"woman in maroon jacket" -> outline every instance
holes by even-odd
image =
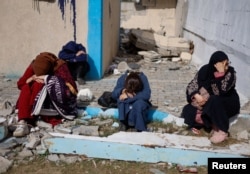
[[[77,87],[74,80],[71,75],[69,71],[65,61],[57,58],[54,54],[47,52],[43,52],[38,55],[31,63],[27,68],[21,78],[17,81],[17,86],[20,91],[19,99],[17,100],[18,118],[19,123],[17,128],[12,135],[17,136],[23,136],[29,133],[29,130],[27,124],[34,125],[37,118],[32,113],[35,104],[42,89],[47,86],[47,90],[50,97],[49,97],[57,107],[57,110],[61,110],[65,113],[72,115],[72,119],[76,114],[76,103]],[[61,121],[61,117],[48,117],[44,116],[44,120],[51,123],[53,125],[57,124]],[[57,91],[60,94],[61,98],[56,98],[55,92]],[[57,85],[58,89],[55,89]]]

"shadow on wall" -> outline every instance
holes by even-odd
[[[96,66],[93,60],[93,58],[88,55],[88,62],[90,66],[90,70],[86,75],[86,79],[84,80],[91,80],[89,81],[94,80],[99,79],[97,77],[98,71]]]

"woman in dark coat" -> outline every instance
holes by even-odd
[[[77,80],[79,84],[82,85],[84,84],[84,79],[86,75],[90,70],[90,67],[88,61],[88,56],[87,56],[85,47],[81,44],[79,44],[73,41],[70,41],[64,45],[58,55],[59,58],[64,60],[66,61],[71,74],[76,82]]]
[[[209,140],[213,143],[219,143],[225,140],[228,136],[229,122],[229,118],[235,116],[239,113],[240,109],[240,100],[237,92],[235,88],[236,82],[236,73],[234,69],[230,64],[228,57],[224,52],[220,51],[215,51],[212,55],[208,64],[202,66],[194,78],[188,85],[186,90],[186,94],[188,103],[183,109],[182,113],[182,117],[184,117],[185,123],[189,125],[189,127],[197,131],[202,127],[212,130],[212,135]]]
[[[147,116],[149,108],[151,107],[151,102],[150,104],[149,100],[151,96],[151,91],[150,86],[148,80],[146,76],[143,72],[131,72],[129,73],[128,71],[120,77],[117,81],[117,83],[113,91],[112,92],[112,98],[116,99],[117,101],[119,115],[119,119],[122,126],[120,128],[121,131],[125,131],[130,128],[135,128],[138,132],[145,131],[147,130],[147,126],[148,118]]]

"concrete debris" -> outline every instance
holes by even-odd
[[[178,56],[183,52],[189,52],[190,50],[190,41],[187,40],[183,38],[177,37],[169,37],[157,34],[150,31],[146,31],[135,29],[131,29],[130,33],[130,37],[129,37],[131,41],[136,47],[141,49],[144,50],[151,50],[157,52],[163,56]]]
[[[113,120],[111,119],[106,119],[108,120],[104,120],[95,122],[96,125],[101,126],[105,126],[103,125],[109,126],[113,124]]]
[[[35,133],[32,133],[28,135],[28,142],[25,146],[27,147],[25,148],[32,149],[33,149],[38,146],[41,142],[40,135]]]
[[[73,130],[73,134],[78,135],[94,136],[99,136],[99,131],[98,133],[99,126],[87,126],[81,125],[81,126],[74,128],[73,128],[72,132]]]
[[[117,68],[120,73],[124,73],[126,71],[132,69],[128,66],[127,62],[123,61],[122,61],[118,64]]]
[[[54,162],[60,161],[59,160],[59,156],[56,154],[52,154],[48,155],[48,160]]]
[[[126,44],[124,51],[129,54],[124,55],[120,55],[114,59],[114,63],[110,68],[110,72],[116,69],[118,64],[123,61],[127,64],[126,68],[135,69],[145,68],[142,70],[149,74],[149,80],[152,86],[152,102],[154,106],[158,106],[160,110],[172,113],[177,115],[181,110],[179,106],[182,103],[181,98],[186,104],[185,97],[175,98],[183,95],[178,91],[172,90],[180,87],[176,84],[177,78],[186,86],[188,79],[184,74],[188,74],[186,70],[189,70],[191,65],[184,67],[180,65],[180,61],[188,61],[193,57],[189,51],[189,42],[180,38],[168,38],[147,32],[134,30],[134,34],[140,37],[134,40],[135,45],[131,44],[131,40],[124,36],[123,44]],[[20,91],[11,89],[11,94],[7,95],[9,100],[0,103],[0,118],[4,118],[0,123],[0,137],[3,137],[0,141],[0,164],[1,162],[0,173],[6,171],[12,165],[13,161],[22,161],[26,159],[32,159],[35,154],[46,154],[50,146],[44,142],[53,136],[49,133],[59,132],[66,136],[68,135],[75,136],[84,136],[97,138],[103,136],[107,136],[103,129],[107,127],[112,131],[117,131],[120,124],[111,119],[115,112],[114,110],[107,110],[100,112],[96,112],[96,116],[102,119],[94,119],[92,115],[85,110],[86,102],[83,108],[78,104],[78,117],[73,121],[65,121],[54,127],[50,124],[39,120],[36,127],[34,127],[29,135],[20,138],[12,137],[12,134],[16,127],[17,119],[17,112],[14,112],[14,104]],[[239,140],[248,141],[247,147],[241,150],[249,149],[250,125],[249,108],[245,108],[244,114],[241,114],[231,123],[229,132],[232,137]],[[107,79],[103,79],[102,86],[97,82],[87,82],[86,86],[91,90],[92,94],[82,95],[84,96],[82,100],[91,99],[90,104],[96,106],[96,101],[94,94],[98,97],[98,90],[101,94],[103,89],[111,89],[117,77],[118,76]],[[57,162],[61,160],[67,163],[72,163],[81,159],[79,153],[76,156],[48,154],[48,160]],[[183,119],[169,114],[162,122],[168,124],[173,124],[175,129],[180,130],[180,127],[184,125]],[[9,92],[7,87],[11,86],[10,82],[16,85],[14,81],[1,81],[1,102],[5,93]],[[164,129],[160,128],[150,128],[149,132],[163,133],[170,132],[169,128]],[[171,56],[179,57],[182,59],[178,62],[166,61],[166,55]],[[185,129],[180,131],[180,135],[188,135],[190,131]],[[154,75],[160,71],[160,78],[156,79]],[[157,97],[155,97],[155,90],[162,93]],[[143,50],[136,47],[137,45],[145,46]],[[4,130],[7,122],[8,135]],[[166,75],[170,75],[167,78],[174,77],[170,80],[166,81]],[[163,83],[166,83],[170,89],[166,89]],[[229,147],[233,149],[238,148],[238,145]],[[161,171],[151,170],[156,173]],[[185,87],[181,87],[182,91]],[[142,138],[140,133],[139,137]],[[167,95],[164,93],[170,93]],[[132,34],[128,32],[127,34]],[[130,55],[136,53],[132,56]]]
[[[150,62],[156,62],[160,60],[161,60],[161,55],[154,51],[139,51],[138,54],[143,56],[144,57],[144,61],[149,63]]]
[[[21,150],[18,154],[18,158],[21,159],[28,157],[34,156],[33,155],[33,154],[31,150],[25,148]]]
[[[0,169],[0,173],[4,173],[8,171],[7,170],[12,166],[13,161],[11,161],[1,156],[0,157],[0,163],[1,165]]]
[[[1,103],[0,104],[0,116],[6,117],[6,116],[10,115],[14,112],[14,108],[11,103],[11,102],[7,100]]]
[[[248,140],[250,135],[249,134],[247,130],[243,130],[245,131],[238,132],[237,135],[237,139],[240,140]]]
[[[187,52],[181,52],[180,56],[181,60],[186,61],[191,61],[192,57],[191,53]]]
[[[151,173],[156,174],[164,174],[166,173],[159,170],[160,169],[151,168],[150,171]]]
[[[171,61],[176,62],[181,61],[181,58],[179,57],[175,57],[171,59],[173,60]]]
[[[79,160],[78,156],[66,156],[61,154],[60,156],[59,154],[59,159],[67,164],[69,164],[76,163],[78,160],[79,162]]]

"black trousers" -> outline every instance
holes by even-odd
[[[195,119],[197,110],[198,109],[193,106],[194,105],[188,104],[183,108],[181,116],[182,117],[184,118],[184,122],[191,127],[195,127],[198,128],[204,126],[209,129],[213,126],[217,127],[220,131],[221,130],[225,132],[228,132],[229,126],[229,118],[230,118],[238,114],[240,110],[240,102],[238,94],[235,93],[234,95],[228,97],[224,96],[223,97],[219,96],[212,95],[204,106],[203,108],[201,117],[205,125],[201,125],[195,122]]]
[[[90,70],[90,66],[89,66],[88,62],[84,61],[85,62],[67,62],[68,67],[70,72],[72,76],[75,81],[78,79],[84,79],[86,75]]]

